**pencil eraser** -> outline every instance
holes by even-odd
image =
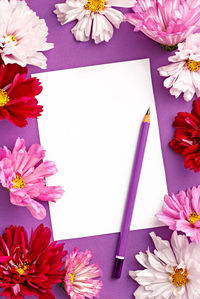
[[[124,259],[122,259],[116,258],[115,261],[113,272],[113,277],[116,278],[120,278],[121,276],[122,269],[123,265]]]

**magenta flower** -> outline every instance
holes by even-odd
[[[172,194],[171,196],[165,196],[164,200],[164,204],[161,212],[157,213],[156,215],[160,221],[169,226],[170,230],[176,230],[184,232],[189,238],[190,236],[191,241],[196,243],[200,243],[200,186],[186,190],[188,192],[180,191],[177,195]]]
[[[125,20],[135,26],[134,31],[142,31],[146,35],[157,42],[163,45],[172,47],[177,46],[177,44],[183,41],[192,33],[196,31],[200,26],[199,22],[200,20],[200,0],[138,0],[132,9],[133,9],[133,13],[129,13],[125,15]]]
[[[102,281],[95,279],[102,275],[102,271],[97,264],[93,264],[89,265],[89,263],[92,258],[92,254],[88,249],[84,252],[79,252],[76,247],[71,253],[67,255],[65,266],[64,271],[65,269],[65,274],[63,284],[64,289],[71,299],[81,299],[88,298],[90,299],[98,297],[102,287]]]
[[[33,144],[27,152],[24,139],[17,138],[14,148],[12,152],[5,146],[0,149],[0,181],[2,186],[9,190],[11,204],[26,207],[36,219],[41,220],[46,216],[46,212],[45,207],[35,200],[46,201],[50,201],[54,202],[62,196],[64,190],[59,186],[46,186],[45,178],[54,174],[58,171],[57,170],[54,162],[47,161],[43,162],[41,161],[45,156],[45,150],[38,144]]]
[[[45,299],[55,299],[52,290],[52,285],[62,282],[63,270],[63,257],[67,254],[64,250],[64,244],[59,244],[56,242],[51,242],[51,230],[41,224],[31,233],[30,239],[29,240],[27,232],[23,226],[11,226],[5,229],[5,233],[0,236],[0,288],[2,291],[0,296],[9,299],[22,299],[34,296],[34,298]]]

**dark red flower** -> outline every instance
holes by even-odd
[[[179,112],[175,118],[173,125],[176,129],[174,137],[169,144],[173,149],[176,152],[180,154],[185,158],[184,165],[187,168],[189,168],[195,172],[200,171],[200,98],[199,98],[193,102],[193,108],[191,113],[183,112]]]
[[[23,226],[17,227],[11,225],[6,231],[4,235],[0,237],[0,288],[4,288],[4,289],[1,295],[12,299],[23,299],[25,295],[29,297],[33,295],[40,299],[51,299],[55,298],[51,291],[52,284],[62,282],[63,271],[61,269],[63,265],[62,258],[67,254],[63,250],[63,244],[57,244],[57,242],[50,243],[51,234],[50,229],[41,225],[31,234],[30,244],[28,241],[27,233]]]
[[[27,122],[26,118],[36,118],[41,115],[43,108],[42,106],[38,105],[38,101],[36,100],[35,96],[41,93],[42,87],[38,79],[36,78],[32,78],[26,79],[27,73],[27,67],[24,68],[16,64],[12,64],[4,65],[0,60],[0,119],[7,119],[15,125],[19,127],[27,126]]]

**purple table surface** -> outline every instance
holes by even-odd
[[[199,184],[200,174],[195,174],[189,170],[184,169],[183,159],[169,148],[168,143],[173,136],[174,130],[171,125],[177,112],[182,111],[191,111],[192,102],[187,103],[181,98],[177,100],[169,94],[168,90],[163,87],[163,80],[157,72],[157,68],[168,63],[167,59],[170,53],[166,52],[156,43],[151,40],[141,33],[134,33],[132,26],[127,23],[122,24],[120,30],[115,30],[113,38],[109,43],[102,43],[96,46],[92,41],[85,43],[76,42],[70,30],[74,24],[68,24],[61,27],[53,13],[54,7],[58,0],[43,0],[41,6],[41,1],[27,0],[28,4],[40,17],[45,19],[49,30],[48,42],[55,42],[55,48],[45,53],[48,59],[48,71],[123,61],[146,58],[150,58],[153,85],[158,116],[161,142],[169,193],[178,191]],[[148,246],[152,249],[152,244],[148,234],[153,230],[151,229],[130,232],[127,250],[127,254],[124,265],[121,279],[117,280],[112,279],[111,275],[117,242],[118,234],[111,234],[64,241],[66,250],[71,251],[75,246],[82,250],[89,249],[93,251],[94,255],[94,261],[98,262],[103,271],[103,288],[99,298],[104,299],[129,299],[134,297],[133,292],[137,288],[137,284],[128,276],[128,270],[141,269],[140,265],[135,261],[134,255],[140,251],[145,251]],[[0,186],[0,192],[1,204],[0,215],[1,223],[0,232],[3,233],[4,229],[11,224],[20,225],[24,225],[30,234],[31,228],[35,228],[40,222],[32,218],[26,209],[17,207],[10,204],[9,199],[8,192]],[[5,145],[12,148],[17,137],[23,137],[26,141],[27,146],[39,142],[39,137],[37,123],[35,120],[29,120],[29,124],[26,128],[20,129],[15,127],[7,121],[2,120],[0,124],[0,146]],[[169,239],[171,235],[171,231],[166,227],[154,228],[155,232],[164,238]],[[68,298],[58,286],[54,286],[53,291],[57,299]],[[51,227],[49,212],[48,215],[43,222],[47,226]],[[30,67],[30,73],[35,73],[43,71],[35,67]],[[56,104],[62,108],[62,101],[65,99],[57,99]],[[134,91],[130,85],[130,96],[134,97]],[[135,99],[135,106],[139,105],[139,99]],[[154,200],[149,193],[149,201]],[[67,96],[67,89],[63,97]],[[48,205],[45,205],[48,211]]]

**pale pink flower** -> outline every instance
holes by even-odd
[[[178,44],[178,50],[174,56],[169,57],[168,60],[174,63],[158,68],[160,75],[168,78],[164,80],[164,85],[166,88],[170,88],[170,94],[175,96],[177,98],[182,92],[184,95],[184,99],[189,102],[193,97],[196,92],[198,98],[200,95],[200,50],[199,52],[200,44],[200,34],[196,33],[188,37],[185,42]]]
[[[200,243],[200,186],[186,190],[188,192],[180,191],[177,195],[173,194],[170,196],[166,195],[164,199],[164,203],[161,212],[157,213],[156,215],[160,221],[169,226],[170,229],[184,232],[190,238],[192,242]]]
[[[170,46],[175,46],[179,43],[183,41],[193,32],[197,31],[200,25],[199,23],[200,19],[200,0],[138,0],[133,9],[133,13],[129,13],[125,15],[125,20],[135,26],[134,31],[142,31],[146,35],[157,42],[163,45]]]
[[[63,284],[64,289],[71,299],[81,299],[88,298],[90,299],[99,297],[100,292],[102,287],[102,281],[95,279],[102,275],[102,271],[97,264],[89,264],[92,258],[92,254],[88,249],[84,252],[79,251],[76,247],[71,253],[67,255],[65,266],[64,271],[65,269],[65,274]]]
[[[27,5],[25,1],[17,0],[0,0],[0,54],[5,64],[12,63],[16,63],[23,67],[29,64],[37,66],[41,68],[46,68],[46,58],[41,52],[53,48],[53,44],[46,42],[48,33],[48,29],[44,19],[39,19],[35,12],[30,9]]]
[[[72,21],[78,20],[75,26],[71,30],[74,35],[75,39],[79,41],[88,41],[91,37],[95,42],[97,44],[104,41],[108,42],[112,38],[113,34],[113,25],[118,29],[123,19],[123,14],[118,10],[112,8],[112,6],[121,7],[131,7],[135,4],[136,0],[66,0],[66,3],[57,4],[55,5],[56,9],[54,12],[57,16],[59,22],[63,25]]]
[[[0,181],[3,187],[9,190],[9,194],[11,203],[18,206],[26,207],[36,219],[41,220],[46,216],[46,211],[43,205],[35,200],[44,201],[50,201],[54,202],[62,196],[64,190],[59,186],[47,186],[46,183],[45,178],[55,174],[57,170],[54,162],[46,161],[42,162],[42,160],[45,156],[45,150],[38,144],[33,144],[27,152],[24,139],[18,138],[12,152],[5,146],[0,149]]]
[[[146,253],[140,252],[136,257],[137,261],[146,269],[143,270],[129,271],[129,275],[140,285],[134,293],[135,299],[199,299],[200,293],[200,244],[189,243],[185,235],[178,235],[177,232],[173,232],[171,240],[171,246],[167,240],[163,240],[152,232],[150,235],[155,246],[154,254],[147,249]]]

